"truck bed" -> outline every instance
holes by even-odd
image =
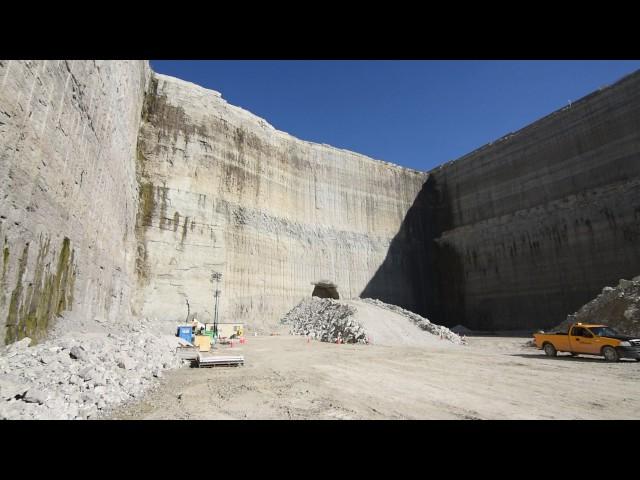
[[[534,334],[534,337],[536,345],[539,349],[543,347],[545,340],[551,342],[555,347],[559,351],[570,351],[570,345],[568,332],[552,332],[546,333],[538,333]]]

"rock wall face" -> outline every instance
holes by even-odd
[[[632,278],[640,272],[640,73],[634,73],[618,82],[462,158],[433,170],[428,183],[428,197],[433,199],[429,213],[432,231],[427,241],[434,283],[425,286],[429,318],[450,325],[458,323],[477,329],[551,328],[596,295],[604,285],[616,284],[620,278]]]
[[[138,201],[135,167],[137,134],[145,86],[150,72],[146,61],[0,61],[0,234],[0,246],[3,252],[0,273],[0,342],[9,343],[25,336],[40,340],[60,313],[72,311],[86,317],[117,320],[129,317],[131,288],[135,286],[134,266],[135,254],[135,223]]]
[[[214,291],[220,289],[220,321],[240,321],[259,331],[269,331],[288,310],[312,293],[316,281],[336,282],[340,298],[371,297],[405,308],[444,325],[462,324],[475,329],[547,328],[557,324],[608,285],[640,272],[640,73],[634,74],[496,142],[425,174],[343,150],[299,140],[220,98],[220,94],[180,80],[152,73],[145,61],[0,61],[0,312],[1,342],[12,342],[24,336],[41,339],[57,316],[63,313],[125,321],[130,314],[181,322],[189,312],[203,322],[213,319]],[[213,273],[223,274],[219,283],[212,282]]]
[[[148,91],[139,138],[138,169],[140,188],[136,269],[140,280],[135,312],[144,316],[181,320],[187,317],[187,299],[192,314],[205,323],[213,318],[215,284],[210,280],[213,272],[221,273],[220,321],[241,321],[258,330],[268,331],[281,316],[314,290],[313,282],[323,279],[337,283],[340,299],[359,296],[385,260],[391,243],[428,175],[328,146],[305,142],[277,130],[263,120],[223,100],[218,93],[171,77],[154,74]],[[402,303],[410,306],[419,301],[407,271],[397,268],[389,271],[384,285],[377,285],[378,292],[393,291]],[[411,250],[399,251],[396,263],[410,263]]]

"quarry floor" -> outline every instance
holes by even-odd
[[[112,419],[635,419],[640,418],[640,363],[628,360],[608,364],[599,357],[572,357],[561,354],[556,358],[546,358],[541,351],[524,345],[528,338],[508,337],[469,337],[467,346],[456,346],[443,341],[442,346],[422,347],[392,347],[377,345],[334,345],[292,336],[249,337],[247,344],[230,348],[220,346],[215,354],[241,354],[245,356],[245,367],[187,368],[167,372],[160,385],[136,403],[122,407],[111,414]]]

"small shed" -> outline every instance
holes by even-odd
[[[244,336],[244,324],[240,323],[218,323],[218,337],[223,338],[231,338],[232,336],[239,337]]]

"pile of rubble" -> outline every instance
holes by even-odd
[[[640,336],[640,275],[630,280],[620,280],[616,287],[605,287],[599,295],[591,301],[583,306],[554,329],[558,331],[567,331],[570,324],[577,322],[589,323],[590,322],[606,324],[623,334],[635,336]]]
[[[139,323],[128,325],[94,323],[78,331],[57,327],[47,340],[32,347],[30,338],[25,338],[4,348],[0,347],[0,419],[84,419],[104,416],[111,409],[125,402],[139,397],[161,377],[163,370],[180,367],[183,363],[175,354],[178,340],[173,334],[171,326],[154,324],[153,330],[146,319]]]
[[[446,327],[432,323],[427,319],[413,312],[404,309],[396,305],[388,304],[376,299],[364,298],[361,301],[396,313],[408,318],[419,327],[427,332],[456,344],[466,344],[465,340],[459,335],[453,332]]]
[[[291,334],[308,336],[321,341],[334,343],[338,342],[345,343],[367,343],[366,333],[362,327],[352,318],[356,311],[354,307],[329,298],[312,297],[303,300],[281,319],[281,323],[289,325]]]
[[[464,339],[444,326],[436,325],[419,315],[396,306],[373,299],[365,299],[343,302],[327,298],[312,297],[303,300],[283,317],[281,323],[289,325],[291,334],[308,336],[321,341],[335,343],[370,343],[370,334],[381,341],[377,343],[390,345],[401,344],[431,344],[433,337],[460,345],[466,343]],[[404,321],[396,316],[390,316],[378,310],[369,311],[369,307],[357,308],[352,304],[362,302],[394,313],[410,320],[406,325],[414,324],[425,332],[434,336],[422,336],[422,332],[414,327],[409,328],[403,327]]]

